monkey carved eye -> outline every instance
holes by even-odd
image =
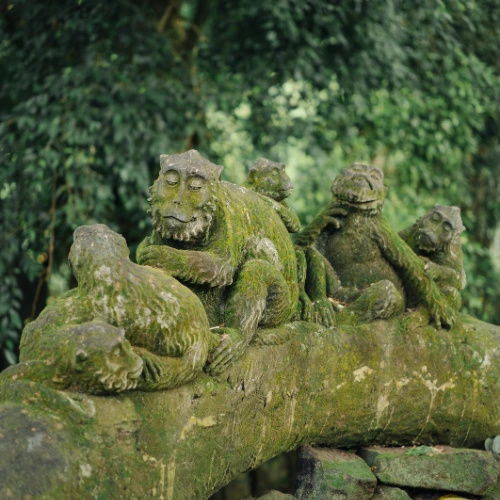
[[[179,181],[179,177],[177,172],[173,171],[169,171],[164,175],[165,182],[168,186],[172,186],[172,187],[177,185]]]
[[[440,221],[441,220],[441,216],[437,213],[434,213],[432,217],[432,220],[436,222]]]
[[[451,232],[453,228],[452,229],[452,225],[448,222],[444,222],[443,227],[446,232]]]
[[[194,177],[196,178],[191,179],[189,183],[189,189],[192,191],[198,191],[202,189],[205,184],[204,180],[198,177]]]

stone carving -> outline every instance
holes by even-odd
[[[296,233],[300,230],[301,226],[299,218],[284,200],[289,197],[293,190],[293,186],[289,177],[285,170],[285,164],[274,162],[264,158],[259,158],[249,171],[247,179],[244,186],[257,192],[278,203],[271,203],[271,205],[281,218],[287,229],[291,233]]]
[[[300,220],[293,210],[288,205],[285,200],[292,193],[293,189],[290,178],[285,170],[285,164],[274,162],[264,158],[260,158],[251,168],[244,186],[264,196],[267,201],[280,217],[289,233],[296,233],[300,231],[301,225]],[[313,308],[312,303],[305,291],[306,267],[306,259],[303,250],[296,246],[297,270],[297,277],[299,289],[299,302],[296,317],[306,321],[313,321]]]
[[[177,155],[162,155],[160,161],[160,175],[151,188],[151,214],[154,232],[140,244],[137,253],[138,263],[163,269],[191,288],[200,298],[207,312],[211,326],[221,326],[216,332],[221,334],[220,343],[211,356],[209,370],[212,374],[219,373],[230,363],[240,357],[253,338],[258,326],[266,328],[278,326],[290,320],[297,306],[298,290],[295,252],[286,228],[277,214],[261,196],[251,191],[220,180],[222,168],[209,162],[195,150]]]
[[[457,207],[437,206],[398,236],[380,213],[387,192],[380,169],[356,163],[335,179],[332,188],[334,199],[301,234],[295,249],[287,231],[297,230],[298,218],[283,202],[293,189],[282,164],[260,159],[250,172],[247,189],[220,180],[222,167],[213,164],[194,151],[178,155],[162,156],[160,174],[151,189],[151,214],[154,230],[138,247],[138,264],[131,263],[125,239],[104,225],[82,226],[76,230],[69,258],[79,286],[50,304],[24,331],[21,344],[21,363],[2,373],[2,379],[42,382],[48,388],[98,394],[136,389],[150,391],[172,388],[194,379],[208,363],[207,372],[216,375],[241,356],[251,341],[262,347],[287,341],[295,327],[288,325],[298,307],[302,319],[310,319],[312,310],[326,326],[338,321],[364,321],[387,318],[404,311],[404,296],[411,307],[424,303],[437,325],[453,323],[453,310],[460,307],[460,291],[465,284],[459,235],[464,228]],[[345,312],[336,304],[346,303]],[[314,310],[308,295],[315,301]]]
[[[19,377],[41,381],[58,389],[80,390],[89,393],[118,392],[135,388],[146,391],[169,389],[193,379],[205,365],[212,337],[204,309],[197,296],[177,281],[160,270],[140,266],[131,262],[125,240],[105,225],[80,226],[74,233],[74,241],[69,258],[79,286],[47,306],[37,320],[27,325],[22,335],[20,363],[13,368]]]
[[[463,257],[459,234],[465,230],[458,207],[435,205],[431,210],[412,225],[399,233],[414,252],[425,260],[425,270],[427,275],[435,281],[443,295],[447,298],[448,303],[455,309],[459,311],[461,304],[460,291],[465,287],[466,279],[463,264]],[[419,304],[415,297],[408,296],[408,306],[413,307]]]
[[[381,169],[355,162],[350,168],[344,170],[332,183],[333,201],[323,210],[316,217],[300,236],[297,243],[306,249],[314,243],[320,254],[325,257],[328,264],[315,253],[308,252],[308,277],[305,290],[309,293],[308,284],[325,284],[320,292],[323,296],[321,307],[331,309],[330,315],[322,314],[323,321],[328,325],[335,313],[332,303],[324,300],[328,297],[349,305],[343,318],[354,317],[356,321],[370,321],[376,319],[386,319],[404,311],[404,295],[407,290],[416,297],[417,302],[426,306],[430,314],[430,318],[439,327],[452,325],[455,318],[454,312],[445,301],[434,282],[426,275],[423,262],[393,230],[381,212],[387,190]],[[309,296],[319,295],[314,290]]]
[[[78,325],[70,325],[52,330],[48,329],[38,339],[21,350],[22,362],[9,368],[2,373],[2,378],[18,380],[30,380],[40,382],[55,389],[98,394],[120,392],[136,388],[143,369],[143,359],[134,352],[130,343],[125,337],[125,331],[101,321],[91,321]]]

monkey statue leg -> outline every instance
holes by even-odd
[[[458,289],[450,285],[448,286],[443,286],[439,288],[441,292],[450,306],[457,311],[459,311],[462,303],[461,295]]]
[[[225,322],[225,327],[218,330],[223,334],[219,346],[209,357],[210,366],[206,369],[210,374],[215,375],[220,373],[231,363],[240,358],[247,346],[252,340],[259,325],[269,328],[277,326],[289,320],[295,307],[292,301],[288,283],[274,265],[266,261],[258,259],[254,259],[245,263],[237,275],[235,282],[231,288],[226,307]]]
[[[314,315],[313,304],[305,289],[305,285],[307,272],[307,263],[304,251],[301,247],[295,246],[295,250],[297,262],[297,279],[299,287],[299,300],[296,313],[293,319],[300,320],[309,322],[313,322]]]
[[[206,337],[200,339],[192,344],[181,356],[177,357],[158,355],[151,352],[144,348],[134,347],[134,351],[142,357],[144,364],[143,370],[136,389],[148,392],[169,389],[176,387],[193,379],[201,372],[206,361],[209,349],[209,339]]]
[[[387,319],[404,312],[404,300],[401,294],[390,280],[383,280],[373,284],[355,301],[346,308],[345,313],[347,317],[351,316],[356,322],[368,322],[377,319]]]
[[[335,309],[332,303],[327,298],[333,295],[339,286],[339,280],[330,264],[319,252],[315,247],[309,247],[305,250],[307,265],[307,270],[305,288],[307,294],[313,302],[314,317],[315,321],[322,324],[327,327],[336,325],[335,316]]]

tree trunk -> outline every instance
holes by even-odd
[[[500,365],[499,352],[500,328],[463,315],[463,323],[446,332],[426,326],[426,319],[419,311],[395,320],[327,329],[304,322],[290,326],[291,340],[280,346],[251,347],[239,362],[217,379],[203,374],[193,382],[173,390],[154,393],[130,392],[120,396],[68,398],[62,393],[15,381],[4,385],[0,392],[0,430],[0,498],[26,498],[124,498],[205,499],[245,470],[255,468],[272,457],[307,443],[344,447],[378,444],[447,444],[463,447],[481,446],[486,437],[500,434]]]

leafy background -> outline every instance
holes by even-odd
[[[355,159],[383,167],[390,190],[384,210],[397,230],[406,227],[436,203],[460,205],[467,231],[463,236],[468,284],[464,294],[464,310],[485,320],[500,324],[500,232],[498,226],[500,211],[500,2],[496,0],[421,0],[417,2],[390,0],[273,0],[120,0],[108,1],[86,0],[0,0],[0,370],[16,360],[20,331],[50,300],[75,285],[66,259],[77,225],[103,222],[126,237],[132,251],[151,228],[146,213],[147,189],[158,171],[158,155],[196,148],[211,160],[225,165],[224,178],[241,183],[249,166],[260,156],[285,162],[296,189],[289,201],[306,224],[329,198],[332,178]]]

